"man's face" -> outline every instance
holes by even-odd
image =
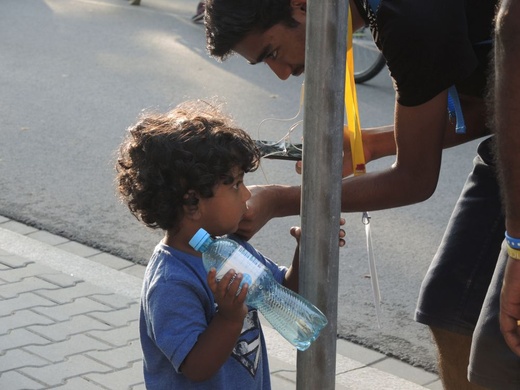
[[[253,32],[248,35],[234,47],[233,51],[245,58],[250,64],[266,63],[271,69],[280,79],[285,80],[290,76],[299,76],[304,72],[305,52],[305,9],[296,9],[293,13],[293,18],[300,24],[296,27],[289,27],[283,24],[279,23],[273,26],[264,32]]]

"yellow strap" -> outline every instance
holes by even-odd
[[[344,137],[349,136],[350,140],[353,169],[353,175],[360,175],[366,173],[365,160],[361,132],[354,75],[353,50],[352,39],[353,37],[351,11],[349,8],[348,17],[347,52],[346,61],[345,94],[345,105],[347,117],[347,126],[344,126]],[[367,247],[369,266],[373,293],[374,303],[376,310],[376,317],[379,329],[381,327],[380,322],[381,312],[380,305],[381,301],[375,257],[373,251],[372,238],[370,224],[370,217],[366,211],[363,215],[367,239]]]
[[[345,103],[347,118],[347,126],[344,126],[344,137],[349,136],[350,140],[354,176],[355,175],[366,173],[365,160],[362,141],[356,90],[354,78],[353,48],[352,43],[352,35],[353,37],[351,11],[349,8],[348,17],[347,54],[346,59],[345,96]]]

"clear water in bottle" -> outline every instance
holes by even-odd
[[[245,275],[241,284],[248,283],[249,287],[246,303],[250,306],[257,308],[278,332],[299,350],[306,350],[318,336],[320,332],[327,323],[327,319],[321,311],[304,298],[276,282],[270,270],[268,269],[250,253],[235,241],[224,238],[212,239],[204,229],[200,229],[190,242],[191,246],[202,253],[204,266],[207,271],[213,267],[217,270],[217,279],[221,279],[230,268]]]

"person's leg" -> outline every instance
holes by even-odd
[[[469,361],[470,351],[472,340],[472,336],[460,334],[439,328],[431,327],[431,331],[438,350],[438,364],[439,374],[445,390],[484,390],[485,388],[469,382],[467,378],[467,369]]]
[[[432,330],[438,349],[440,375],[446,390],[473,389],[482,389],[470,386],[467,376],[472,333],[477,322],[496,264],[505,230],[504,220],[491,150],[491,140],[486,140],[479,145],[478,154],[474,162],[474,168],[469,176],[452,215],[442,241],[422,284],[415,316],[416,321],[428,325]]]

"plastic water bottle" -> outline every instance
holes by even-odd
[[[248,283],[249,287],[246,299],[246,304],[258,309],[276,330],[286,339],[298,349],[302,351],[306,350],[317,337],[322,329],[327,323],[327,319],[321,311],[304,298],[280,284],[275,280],[271,271],[242,246],[233,240],[222,238],[213,239],[203,228],[199,230],[190,241],[190,245],[196,250],[202,253],[204,267],[208,271],[213,267],[217,272],[217,280],[219,280],[231,269],[243,274],[243,279],[241,284]]]

